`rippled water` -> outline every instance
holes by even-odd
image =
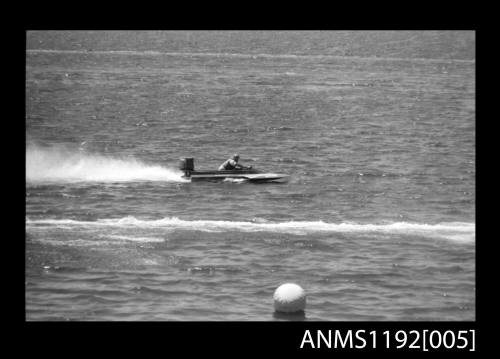
[[[398,47],[384,33],[340,32],[283,33],[261,32],[200,33],[192,32],[125,34],[117,32],[100,37],[92,32],[28,33],[26,81],[26,319],[32,320],[273,320],[272,295],[281,282],[299,283],[308,293],[306,320],[475,320],[475,63],[467,51],[468,33],[391,34]],[[290,174],[286,184],[216,183],[191,183],[181,178],[177,163],[180,157],[194,157],[196,169],[214,169],[235,151],[241,154],[241,162],[266,171]],[[354,43],[361,45],[346,56]]]

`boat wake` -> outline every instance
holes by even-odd
[[[36,146],[31,146],[26,149],[26,179],[27,183],[47,182],[51,183],[70,182],[117,182],[150,181],[185,182],[180,171],[166,168],[159,166],[148,165],[134,159],[128,158],[124,159],[108,157],[100,155],[77,152],[55,147],[48,148]]]
[[[273,222],[261,221],[257,222],[212,220],[183,220],[175,217],[152,220],[142,220],[129,216],[124,218],[102,219],[95,221],[80,221],[68,219],[48,219],[26,220],[27,229],[48,229],[52,228],[69,229],[86,229],[113,228],[134,229],[189,230],[209,232],[225,232],[229,231],[248,232],[264,232],[285,233],[299,235],[304,235],[322,232],[327,233],[381,234],[390,235],[412,235],[433,238],[440,238],[463,242],[475,242],[475,224],[466,222],[447,222],[435,224],[429,224],[398,222],[386,224],[329,223],[321,221],[303,221]]]

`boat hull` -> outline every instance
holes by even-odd
[[[261,173],[255,170],[235,170],[231,171],[190,171],[183,177],[192,181],[225,181],[229,180],[240,181],[247,181],[255,183],[274,182],[286,182],[289,176],[284,174],[270,173]]]

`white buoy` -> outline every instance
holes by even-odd
[[[281,285],[275,290],[273,298],[275,311],[279,312],[288,313],[293,313],[300,312],[305,310],[306,302],[306,296],[305,292],[299,285],[291,283],[287,283]]]

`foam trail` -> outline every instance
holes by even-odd
[[[108,238],[117,240],[122,241],[143,242],[162,242],[166,241],[162,238],[156,237],[139,237],[128,235],[108,235],[106,236],[100,236],[103,238]]]
[[[357,60],[376,61],[408,61],[417,62],[440,63],[475,63],[475,59],[450,59],[405,57],[407,58],[394,57],[360,56],[348,55],[350,56],[340,55],[318,54],[281,54],[259,53],[237,53],[219,52],[215,53],[211,52],[166,52],[151,50],[95,50],[91,51],[85,50],[39,49],[26,49],[27,54],[47,53],[68,54],[103,55],[126,55],[149,56],[166,56],[187,57],[232,58],[240,58],[255,59],[260,58],[283,59],[301,59],[320,60],[324,59],[337,60],[353,59]]]
[[[182,220],[175,217],[155,220],[141,220],[131,216],[117,219],[102,219],[95,221],[78,221],[67,219],[54,219],[26,220],[27,227],[55,226],[62,228],[90,227],[155,228],[194,230],[212,232],[239,231],[246,232],[269,232],[286,233],[302,235],[320,232],[345,233],[372,233],[414,235],[435,238],[442,238],[464,242],[473,242],[475,238],[475,224],[466,222],[447,222],[435,224],[427,224],[400,222],[385,224],[328,223],[321,221],[311,221],[269,222],[262,223],[238,221],[198,220]]]
[[[69,151],[59,148],[44,148],[36,146],[30,146],[26,151],[26,179],[27,183],[44,182],[117,182],[142,181],[160,181],[181,182],[183,181],[181,172],[169,169],[159,166],[153,166],[144,164],[134,159],[121,159]]]

